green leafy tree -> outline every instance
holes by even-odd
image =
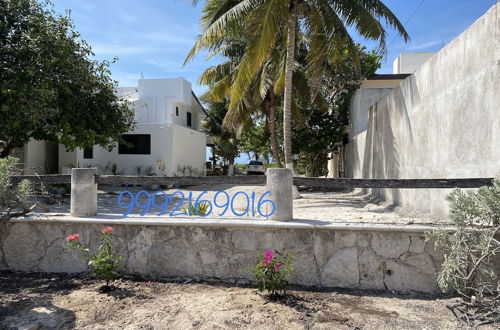
[[[248,154],[250,159],[252,154],[255,160],[259,160],[259,156],[262,156],[268,163],[269,156],[271,149],[269,133],[266,127],[267,123],[262,120],[258,120],[255,125],[249,128],[243,130],[239,133],[238,138],[240,145],[240,151]]]
[[[133,127],[133,112],[126,103],[118,100],[115,94],[116,82],[110,79],[109,62],[99,62],[92,59],[93,54],[90,47],[75,30],[69,15],[63,16],[55,14],[49,2],[39,2],[32,0],[0,0],[0,115],[1,119],[0,124],[0,157],[7,157],[13,148],[21,146],[31,139],[62,143],[70,150],[79,147],[89,147],[96,145],[110,148],[123,134]]]
[[[234,166],[235,159],[239,154],[239,143],[234,131],[226,129],[222,124],[228,110],[227,106],[229,101],[225,100],[221,102],[216,102],[209,99],[203,98],[203,101],[207,107],[208,111],[208,117],[202,122],[202,126],[205,132],[214,138],[215,148],[214,147],[216,153],[224,158],[228,163],[230,167]]]
[[[381,20],[387,25],[394,28],[405,40],[409,39],[407,32],[392,12],[379,0],[333,0],[329,1],[291,0],[286,1],[266,0],[259,1],[247,0],[238,1],[216,0],[207,0],[202,21],[202,32],[189,55],[191,56],[203,48],[214,48],[221,44],[236,27],[243,25],[247,39],[244,54],[238,66],[238,71],[231,83],[230,110],[235,109],[243,100],[258,74],[280,45],[286,50],[283,79],[284,90],[283,97],[283,128],[285,163],[288,168],[292,168],[292,96],[293,80],[297,50],[297,35],[303,35],[308,42],[307,53],[307,76],[320,84],[325,66],[335,64],[339,54],[349,50],[352,57],[356,56],[355,45],[348,31],[349,26],[364,38],[378,41],[380,50],[384,53],[386,46],[386,32]]]
[[[344,140],[348,123],[348,118],[351,99],[354,93],[360,86],[362,81],[366,78],[373,75],[380,66],[381,57],[374,52],[366,52],[365,48],[357,45],[357,55],[358,61],[354,62],[347,51],[340,55],[335,65],[328,65],[324,72],[322,85],[318,92],[326,102],[326,109],[321,108],[309,102],[310,98],[306,93],[295,93],[296,102],[300,108],[296,116],[295,124],[293,128],[292,152],[296,159],[296,166],[299,173],[315,177],[327,174],[327,161],[330,153],[336,152],[336,145]]]

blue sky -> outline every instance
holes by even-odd
[[[190,1],[156,0],[54,0],[56,10],[62,12],[69,8],[77,29],[85,40],[91,45],[96,56],[100,60],[118,57],[119,61],[111,66],[113,77],[122,86],[135,86],[142,73],[147,78],[177,77],[181,76],[192,82],[195,93],[201,94],[205,88],[196,84],[197,78],[206,67],[215,62],[206,62],[203,56],[199,56],[183,68],[182,63],[194,40],[199,31],[198,21],[201,15],[202,1],[196,6],[192,6]],[[399,18],[404,23],[410,19],[406,26],[412,39],[410,43],[405,44],[400,38],[395,38],[391,30],[388,37],[389,50],[386,58],[379,73],[392,73],[392,61],[402,52],[437,51],[468,27],[494,4],[497,0],[423,0],[388,0],[384,2]],[[366,44],[369,48],[374,46],[359,39],[358,41]]]
[[[199,32],[199,20],[204,1],[193,7],[190,1],[176,0],[53,0],[57,11],[63,12],[69,8],[77,29],[92,47],[97,59],[108,60],[118,57],[118,61],[111,66],[113,78],[118,81],[120,86],[135,86],[142,73],[145,78],[183,77],[192,82],[194,92],[200,96],[206,88],[195,83],[203,70],[216,62],[208,62],[200,55],[183,68],[182,63]],[[412,39],[410,43],[405,43],[391,31],[387,31],[388,53],[378,73],[392,73],[392,61],[402,52],[438,51],[463,31],[495,4],[498,0],[387,0],[383,1],[399,18],[403,22]],[[244,153],[237,159],[237,163],[248,163],[248,157]],[[376,46],[357,37],[358,42],[367,45],[368,50]]]

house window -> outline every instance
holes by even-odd
[[[83,151],[83,158],[86,159],[93,159],[93,148],[84,148]]]
[[[190,127],[192,126],[192,117],[191,112],[187,112],[187,126]]]
[[[148,134],[128,134],[122,136],[123,142],[119,143],[118,152],[120,154],[151,154],[151,136]]]
[[[176,111],[176,116],[179,116],[179,109],[176,105],[176,109],[175,107]]]

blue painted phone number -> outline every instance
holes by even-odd
[[[209,217],[216,207],[223,211],[216,215],[223,216],[229,210],[236,216],[241,217],[246,215],[268,217],[275,213],[275,204],[272,200],[264,198],[271,193],[268,190],[257,199],[256,193],[253,191],[250,197],[246,192],[240,191],[236,192],[232,197],[225,191],[217,191],[212,200],[206,199],[202,197],[209,192],[204,191],[193,201],[193,192],[189,193],[187,199],[182,191],[176,191],[169,195],[164,191],[157,191],[151,194],[147,191],[142,190],[135,194],[129,191],[124,191],[119,194],[117,201],[118,206],[128,210],[124,213],[124,217],[128,215],[136,208],[142,210],[139,214],[142,216],[146,215],[152,208],[159,210],[156,214],[160,216],[168,213],[168,216],[173,217],[183,215],[193,215],[183,207],[186,200],[188,207],[194,206],[195,215],[202,217]],[[246,203],[245,211],[239,212],[233,208],[237,198],[243,199]],[[199,214],[198,209],[200,204],[204,206],[205,210],[204,214]],[[173,209],[169,212],[167,211],[170,205],[170,202],[175,203]],[[124,196],[129,196],[129,202],[124,204],[123,202]],[[147,200],[141,203],[141,196],[147,197]],[[270,207],[271,211],[265,214],[266,206]],[[173,202],[175,197],[179,197],[179,201]],[[223,202],[221,203],[221,197]]]

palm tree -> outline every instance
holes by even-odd
[[[186,60],[191,58],[203,48],[214,49],[221,45],[227,36],[237,30],[243,29],[246,36],[246,48],[237,75],[232,83],[229,110],[233,110],[240,105],[256,76],[271,56],[275,48],[285,39],[286,57],[284,79],[284,119],[283,124],[285,159],[286,167],[293,169],[291,147],[292,87],[295,63],[296,37],[297,31],[301,31],[308,41],[307,70],[309,78],[319,84],[325,65],[334,63],[339,52],[350,51],[355,60],[355,45],[348,31],[347,27],[353,27],[359,35],[367,39],[378,41],[380,53],[386,53],[386,31],[381,21],[393,28],[407,41],[409,37],[403,26],[397,18],[381,0],[208,0],[204,8],[204,14],[201,21],[203,31],[197,40]]]

